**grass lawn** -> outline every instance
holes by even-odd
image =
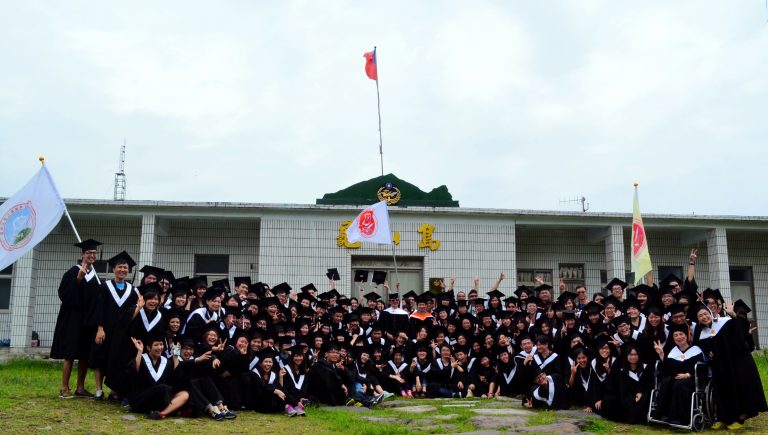
[[[86,399],[57,399],[61,364],[56,362],[18,359],[0,365],[0,426],[2,433],[42,433],[55,431],[61,433],[118,433],[140,431],[172,430],[181,433],[201,433],[213,431],[217,433],[241,433],[246,432],[296,434],[381,434],[467,432],[477,430],[470,419],[478,416],[469,408],[445,407],[458,401],[425,401],[413,400],[413,405],[430,404],[437,408],[437,413],[417,414],[404,414],[388,408],[377,408],[371,412],[361,413],[323,408],[310,408],[306,418],[289,418],[278,415],[264,415],[249,411],[239,413],[237,420],[216,422],[208,418],[185,419],[173,418],[158,422],[146,419],[144,415],[135,415],[115,404],[107,402],[96,402]],[[664,428],[624,425],[598,419],[590,419],[592,425],[584,429],[594,433],[632,433],[669,432]],[[436,415],[449,416],[446,420],[436,421],[437,424],[450,424],[452,429],[448,431],[444,428],[426,425],[420,430],[416,422],[410,424],[366,421],[360,417],[367,416],[405,420],[434,420]],[[550,424],[563,417],[553,412],[539,412],[528,419],[528,426]],[[754,355],[763,380],[763,388],[768,398],[768,354],[760,353]],[[748,421],[745,432],[768,433],[768,414]],[[93,391],[93,377],[89,372],[88,389]]]

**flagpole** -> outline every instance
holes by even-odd
[[[62,203],[64,212],[75,234],[78,243],[82,243],[82,240],[77,230],[69,213],[66,205],[63,199],[64,198],[60,198]],[[45,166],[45,157],[40,155],[39,160],[41,165]],[[96,274],[97,283],[101,284],[98,274]]]
[[[378,74],[378,61],[376,53],[376,46],[374,46],[374,58],[376,66],[376,80],[377,100],[379,136],[380,138],[380,155],[381,173],[382,177],[384,175],[383,164],[383,146],[382,135],[381,122],[380,99],[379,87]],[[394,256],[394,250],[393,253]]]

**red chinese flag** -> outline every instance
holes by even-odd
[[[377,67],[376,52],[376,48],[371,52],[367,52],[363,54],[366,60],[365,69],[366,74],[369,78],[373,80],[377,80]]]

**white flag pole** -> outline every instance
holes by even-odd
[[[69,213],[65,203],[54,183],[52,183],[61,202],[63,206],[64,213],[66,216],[75,234],[78,243],[83,242],[77,230]],[[45,165],[45,157],[40,155],[39,160],[44,167]],[[98,273],[95,275],[98,283],[101,284]],[[50,173],[49,176],[50,179]]]

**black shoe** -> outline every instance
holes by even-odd
[[[227,419],[233,419],[237,418],[237,414],[232,411],[228,409],[227,408],[224,412],[224,418]]]
[[[163,418],[164,418],[160,412],[161,411],[151,411],[149,414],[148,418],[154,420],[159,420]]]

